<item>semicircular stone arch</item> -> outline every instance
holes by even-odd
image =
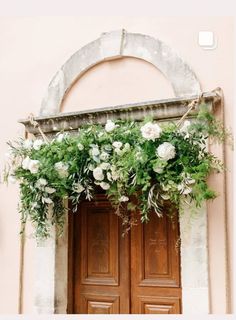
[[[120,30],[101,34],[101,37],[83,47],[73,54],[65,63],[55,75],[49,85],[45,96],[43,99],[39,115],[44,116],[56,114],[60,112],[63,100],[66,94],[77,80],[89,69],[99,63],[104,61],[118,59],[125,57],[132,57],[144,60],[152,64],[161,71],[171,84],[176,97],[182,97],[194,95],[198,95],[201,91],[200,84],[196,76],[189,66],[168,46],[161,41],[152,37],[146,35],[135,33],[129,33],[124,30]]]

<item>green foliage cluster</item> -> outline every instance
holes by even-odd
[[[219,171],[223,169],[222,163],[212,154],[207,151],[207,139],[212,136],[223,141],[224,135],[224,129],[207,110],[206,106],[202,105],[198,116],[190,122],[186,121],[178,127],[176,123],[158,123],[146,118],[144,122],[122,121],[108,121],[105,127],[98,124],[83,125],[76,134],[60,133],[48,143],[39,140],[31,141],[22,139],[10,144],[10,161],[6,167],[5,178],[17,179],[20,186],[21,200],[20,204],[21,218],[24,224],[28,219],[34,224],[37,238],[47,238],[50,234],[51,225],[56,224],[62,230],[65,216],[64,199],[70,198],[75,212],[79,203],[83,199],[91,200],[99,188],[103,189],[116,209],[116,213],[122,216],[125,225],[129,219],[130,213],[138,207],[140,211],[140,217],[143,222],[148,220],[149,211],[154,209],[158,216],[162,216],[164,207],[166,202],[170,203],[168,214],[172,214],[175,207],[180,208],[183,202],[199,207],[204,200],[212,199],[217,195],[207,184],[207,178],[213,170]],[[128,214],[120,214],[121,211]]]

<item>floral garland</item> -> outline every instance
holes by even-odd
[[[222,142],[225,134],[222,124],[216,121],[205,105],[201,105],[198,115],[192,122],[186,120],[182,123],[158,123],[146,118],[143,122],[125,121],[115,121],[107,120],[105,127],[99,124],[88,124],[79,128],[77,134],[59,133],[49,142],[39,139],[34,140],[20,139],[13,143],[9,142],[9,161],[5,170],[5,180],[11,181],[16,179],[19,183],[21,195],[20,208],[23,225],[29,219],[34,223],[37,238],[47,238],[50,234],[51,225],[55,224],[63,228],[65,210],[62,200],[68,197],[72,202],[75,212],[81,199],[91,200],[98,187],[103,189],[116,209],[116,213],[122,217],[124,224],[131,223],[129,211],[133,212],[138,205],[142,222],[147,221],[150,210],[154,210],[160,218],[163,213],[163,208],[166,202],[170,203],[169,214],[174,212],[173,208],[181,208],[181,202],[194,203],[198,208],[206,199],[213,199],[217,194],[207,186],[207,177],[214,170],[222,170],[222,164],[214,155],[207,151],[207,137],[218,137]]]

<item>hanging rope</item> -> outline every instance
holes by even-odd
[[[198,96],[199,97],[189,103],[188,106],[188,110],[186,112],[177,123],[177,127],[179,127],[183,122],[187,116],[191,111],[193,109],[198,105],[200,104],[203,96],[203,92]]]
[[[34,115],[31,113],[28,118],[30,123],[30,124],[34,126],[35,129],[36,127],[39,131],[42,137],[45,142],[45,143],[49,144],[49,140],[43,132],[38,122],[34,119]]]

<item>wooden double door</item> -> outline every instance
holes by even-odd
[[[149,223],[140,223],[132,227],[130,233],[122,237],[122,228],[120,219],[113,212],[114,210],[105,196],[101,195],[94,201],[85,201],[81,203],[77,213],[71,214],[70,225],[71,234],[70,275],[70,292],[69,296],[70,306],[69,313],[90,314],[176,314],[181,313],[181,295],[179,249],[176,245],[178,238],[178,224],[170,221],[166,216],[158,218],[155,213],[151,213]]]

